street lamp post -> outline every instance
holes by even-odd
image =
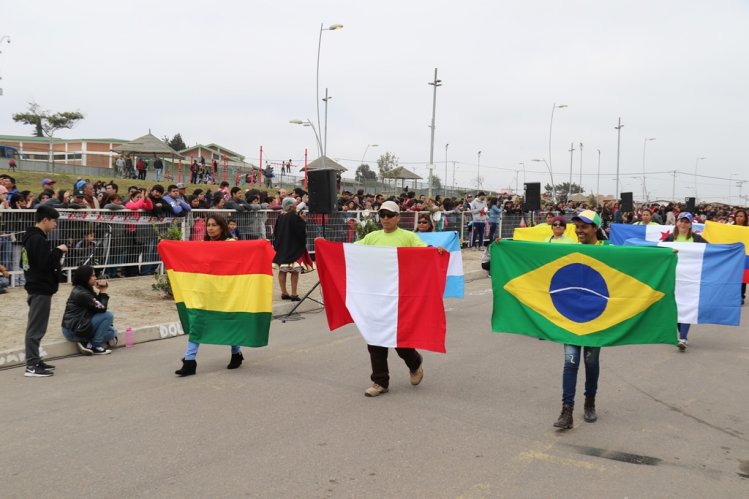
[[[621,129],[624,125],[621,124],[621,119],[619,116],[618,122],[618,126],[614,127],[617,131],[617,149],[616,172],[616,192],[615,196],[618,203],[619,197],[619,185],[620,163],[620,141]]]
[[[552,186],[552,200],[556,205],[556,190],[554,182],[552,170],[550,165],[546,160],[545,158],[542,158],[538,159],[533,159],[530,161],[537,162],[543,162],[546,166],[549,172]]]
[[[335,31],[343,28],[343,25],[339,24],[333,24],[326,28],[323,27],[323,23],[321,23],[319,35],[317,56],[316,73],[316,100],[317,122],[317,130],[321,129],[319,104],[320,100],[319,95],[319,86],[320,64],[321,44],[323,31]],[[324,156],[326,152],[324,147],[322,147],[322,141],[318,140],[320,144],[321,156],[323,156],[323,168],[324,166]],[[326,111],[327,109],[327,88],[326,90]],[[326,112],[326,130],[327,128],[327,110]],[[325,136],[325,144],[327,140]]]
[[[643,193],[643,201],[647,202],[647,192],[646,185],[645,168],[646,146],[648,142],[656,140],[656,138],[649,138],[645,137],[643,145],[643,158],[642,163],[643,179],[642,183]]]
[[[294,119],[289,121],[289,123],[309,127],[313,130],[315,136],[318,149],[318,153],[322,156],[322,143],[319,136],[317,131],[313,123],[309,120],[304,120]]]
[[[548,167],[551,172],[552,158],[552,137],[553,123],[554,113],[555,109],[560,108],[564,108],[569,107],[565,104],[556,105],[554,102],[552,109],[550,121],[549,142],[549,158]]]
[[[326,156],[327,152],[327,140],[328,132],[327,134],[328,124],[328,101],[333,97],[328,95],[328,89],[326,86],[325,92],[325,96],[322,100],[325,102],[324,117],[324,122],[323,145],[323,156]]]
[[[380,145],[376,144],[368,144],[366,147],[362,156],[362,161],[361,159],[360,165],[362,165],[364,164],[365,156],[367,152],[370,147],[377,147]]]
[[[428,196],[431,200],[432,194],[434,160],[433,162],[434,149],[435,123],[436,107],[436,95],[437,89],[441,84],[441,80],[437,79],[438,68],[434,68],[434,80],[427,83],[433,86],[433,106],[431,124],[430,126],[431,130],[430,153],[429,168],[429,177]]]
[[[695,199],[695,203],[697,202],[698,192],[698,165],[700,160],[703,160],[707,158],[705,157],[698,157],[695,162],[694,184]]]
[[[449,143],[445,145],[445,172],[443,190],[443,196],[447,198],[447,192],[448,170],[448,151]]]
[[[477,156],[477,193],[480,189],[480,165],[481,151],[478,151]]]

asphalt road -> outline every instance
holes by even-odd
[[[228,371],[229,347],[204,345],[198,357],[198,375],[182,379],[173,376],[185,347],[184,337],[137,345],[102,357],[76,357],[57,360],[57,375],[52,378],[25,378],[21,369],[0,371],[0,427],[3,433],[0,455],[1,497],[427,497],[749,497],[749,338],[746,328],[695,326],[690,334],[690,350],[683,354],[666,345],[605,348],[601,354],[602,369],[598,399],[599,421],[590,425],[582,421],[582,393],[579,389],[574,429],[559,432],[552,427],[561,407],[562,346],[528,337],[490,333],[491,297],[488,278],[469,283],[465,300],[448,300],[448,354],[425,353],[425,376],[422,385],[411,388],[404,363],[391,351],[391,392],[373,400],[362,395],[369,383],[369,363],[365,344],[353,326],[329,333],[323,314],[306,314],[303,320],[272,324],[270,347],[245,351],[246,362],[240,370]]]

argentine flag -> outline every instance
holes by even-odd
[[[445,298],[464,298],[464,276],[462,256],[458,233],[454,232],[417,232],[416,235],[420,237],[425,243],[431,246],[441,246],[451,253],[447,273],[447,277],[444,295]]]
[[[676,271],[675,297],[678,311],[678,322],[689,324],[702,324],[739,325],[741,312],[741,283],[744,270],[745,250],[743,244],[710,244],[675,242],[667,242],[654,243],[636,239],[628,239],[626,245],[654,245],[671,248],[678,250],[678,260]]]
[[[625,245],[628,239],[636,239],[658,243],[665,240],[674,230],[674,225],[644,225],[622,224],[610,224],[609,240],[611,244],[618,245]],[[701,234],[704,229],[704,224],[696,223],[692,223],[692,231],[697,234]]]

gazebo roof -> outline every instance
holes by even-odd
[[[340,172],[344,172],[348,170],[343,166],[331,159],[326,156],[322,156],[307,164],[307,170],[330,169],[336,170]],[[304,171],[303,167],[300,171]]]
[[[114,148],[113,149],[114,152],[143,154],[156,154],[173,155],[181,158],[181,155],[167,144],[150,133]]]
[[[400,179],[421,179],[423,178],[411,171],[404,167],[400,166],[387,171],[381,174],[381,178]]]

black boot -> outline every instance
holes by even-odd
[[[196,369],[197,365],[196,360],[186,360],[183,358],[182,360],[183,364],[181,369],[175,371],[175,375],[180,376],[178,377],[183,377],[196,374]]]
[[[563,405],[561,413],[557,421],[553,425],[554,427],[562,429],[569,429],[573,427],[573,406]]]
[[[595,397],[585,397],[584,414],[584,421],[591,423],[597,421],[597,416],[595,406]]]
[[[236,369],[240,367],[243,361],[243,355],[241,352],[234,354],[231,355],[230,363],[227,365],[227,369]]]

